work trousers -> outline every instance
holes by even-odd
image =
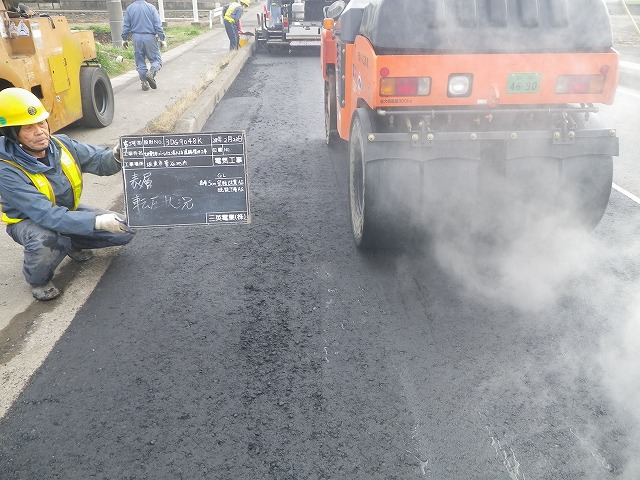
[[[151,34],[141,34],[133,33],[132,38],[134,50],[134,57],[136,68],[140,78],[144,80],[144,79],[149,68],[159,71],[162,66],[162,62],[161,55],[156,36]],[[150,67],[147,66],[147,58],[149,61]]]
[[[239,48],[239,37],[240,37],[237,23],[229,22],[225,20],[224,23],[226,32],[229,39],[230,45],[230,50],[235,50]]]
[[[274,27],[282,23],[282,19],[281,6],[272,4],[269,8],[270,12],[268,26],[270,27]]]
[[[112,233],[96,229],[91,236],[64,235],[42,227],[31,220],[27,219],[7,226],[7,233],[18,243],[24,247],[23,273],[26,280],[31,286],[39,286],[44,285],[51,281],[58,266],[69,252],[73,249],[92,249],[123,245],[129,243],[133,237],[133,233]],[[77,210],[94,212],[98,215],[108,213],[114,213],[107,210],[80,205]]]

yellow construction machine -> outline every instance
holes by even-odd
[[[10,87],[24,88],[35,94],[50,113],[49,121],[50,129],[54,132],[74,122],[90,127],[103,127],[111,124],[114,114],[114,96],[110,79],[98,62],[95,40],[91,31],[71,30],[65,16],[39,14],[15,0],[1,0],[0,7],[0,90]]]

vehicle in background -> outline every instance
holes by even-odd
[[[324,17],[323,9],[331,4],[331,0],[267,0],[263,13],[258,15],[258,26],[255,33],[256,48],[263,50],[282,49],[304,46],[320,46],[321,28]]]
[[[48,119],[50,130],[54,132],[76,121],[87,127],[103,127],[111,124],[114,114],[114,97],[111,83],[107,74],[98,63],[95,40],[92,31],[71,30],[65,16],[40,15],[15,0],[2,0],[0,7],[0,90],[9,87],[19,87],[30,91],[40,99],[50,115]]]

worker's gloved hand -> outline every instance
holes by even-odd
[[[120,218],[117,214],[113,213],[109,213],[96,216],[95,223],[95,230],[103,230],[112,233],[116,233],[127,232],[128,230],[125,220]]]
[[[113,148],[112,153],[113,151],[113,157],[116,162],[121,163],[122,158],[121,155],[120,145],[118,144]]]
[[[162,40],[161,42],[160,40],[160,44],[162,49],[166,49],[167,48],[167,44],[166,40]]]
[[[122,48],[124,49],[128,49],[129,45],[128,41],[123,41],[122,44]]]

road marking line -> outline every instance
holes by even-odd
[[[621,67],[623,67],[626,69],[628,69],[640,72],[640,64],[634,62],[626,61],[620,61],[619,63]]]
[[[638,204],[640,204],[640,198],[627,191],[621,187],[613,183],[612,187],[619,192]]]
[[[619,86],[617,89],[617,93],[620,93],[626,95],[632,96],[638,98],[640,98],[640,93],[636,90],[630,88],[624,87]]]
[[[570,428],[569,430],[573,436],[577,439],[584,448],[589,451],[589,452],[599,465],[609,472],[613,472],[614,468],[607,462],[605,457],[601,455],[595,447],[585,438],[581,438]]]

